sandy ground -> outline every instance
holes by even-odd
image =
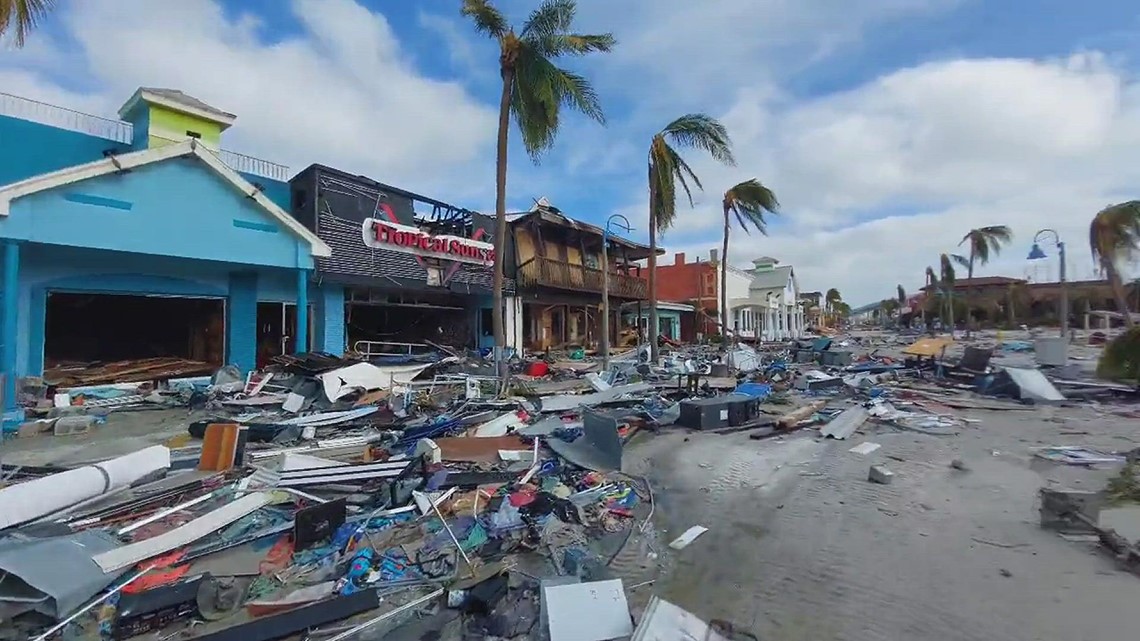
[[[742,435],[668,433],[644,443],[631,452],[630,468],[649,475],[659,498],[657,519],[666,542],[696,523],[711,529],[683,551],[662,550],[666,573],[654,592],[706,619],[728,620],[767,641],[982,640],[1128,641],[1136,638],[1133,609],[1140,600],[1140,578],[1121,571],[1090,544],[1069,542],[1038,527],[1036,494],[1040,486],[1098,490],[1115,470],[1074,468],[1033,458],[1030,448],[1058,444],[1128,451],[1140,441],[1140,421],[1085,407],[996,412],[968,411],[962,415],[979,420],[955,437],[937,437],[869,426],[847,441],[821,440],[811,431],[780,440],[752,441]],[[867,482],[868,466],[882,462],[897,475],[890,486]],[[868,439],[883,446],[868,456],[847,450]],[[952,469],[953,459],[962,459],[968,471]]]

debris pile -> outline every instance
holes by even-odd
[[[862,431],[905,431],[946,438],[969,427],[956,408],[1023,409],[1030,405],[1136,393],[1133,389],[1090,382],[1065,371],[993,364],[999,346],[969,345],[958,359],[946,358],[951,339],[919,338],[895,354],[886,342],[836,336],[762,347],[677,345],[653,363],[645,346],[614,356],[608,367],[583,353],[570,360],[515,359],[506,385],[485,358],[439,348],[435,354],[359,357],[315,353],[276,358],[269,367],[245,376],[225,367],[206,377],[94,385],[91,377],[73,376],[75,387],[23,381],[24,405],[40,413],[20,430],[64,435],[104,429],[91,420],[108,412],[151,407],[190,409],[187,433],[168,443],[89,464],[32,468],[5,465],[0,502],[0,639],[45,639],[61,634],[123,639],[159,633],[161,638],[262,641],[300,636],[315,639],[382,638],[389,630],[408,628],[407,638],[548,638],[552,641],[653,638],[678,618],[707,638],[728,638],[670,603],[653,600],[635,627],[627,598],[632,589],[608,567],[616,549],[638,536],[663,553],[680,553],[708,529],[697,524],[664,547],[653,541],[655,498],[649,480],[623,473],[624,452],[634,437],[663,429],[685,429],[722,434],[746,432],[756,441],[811,427],[824,439],[847,440]],[[895,472],[872,458],[868,482],[894,483]],[[1051,447],[1039,456],[1065,461],[1094,454]],[[869,458],[887,447],[864,441],[849,451]]]

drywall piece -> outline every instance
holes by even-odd
[[[654,596],[645,611],[630,641],[728,641],[728,639],[715,631],[709,625],[695,615],[666,601]]]
[[[0,490],[0,529],[24,523],[61,510],[81,502],[132,484],[149,475],[170,467],[170,450],[163,446],[153,446],[118,458],[21,483]]]
[[[181,526],[152,538],[96,555],[93,560],[106,572],[117,571],[186,545],[213,533],[264,506],[270,502],[272,495],[268,493],[253,493],[242,497],[185,524]]]
[[[669,547],[675,550],[680,550],[686,547],[690,544],[697,538],[709,530],[707,527],[696,525],[691,527],[669,544]]]
[[[321,374],[317,377],[321,382],[327,398],[332,402],[359,390],[366,391],[389,389],[392,385],[409,383],[418,375],[435,364],[432,363],[404,365],[380,366],[362,362]]]
[[[491,437],[500,437],[505,436],[513,429],[517,429],[525,426],[525,422],[519,416],[517,412],[509,412],[478,426],[474,429],[474,436],[486,438]]]
[[[604,641],[627,637],[634,631],[622,580],[612,580],[564,585],[549,585],[543,588],[543,598],[546,606],[551,641]]]
[[[879,449],[881,445],[873,442],[867,441],[851,448],[848,451],[856,454],[865,455],[869,454]]]

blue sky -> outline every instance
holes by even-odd
[[[1035,229],[1054,226],[1070,242],[1070,272],[1090,277],[1093,268],[1082,241],[1089,217],[1111,201],[1134,197],[1140,173],[1132,151],[1140,140],[1140,91],[1135,74],[1140,48],[1140,9],[1121,0],[1075,3],[1056,0],[704,0],[580,0],[581,31],[612,31],[620,42],[614,53],[566,63],[594,80],[609,118],[606,128],[569,114],[556,147],[535,167],[516,145],[511,148],[509,202],[520,209],[542,195],[571,215],[598,223],[613,212],[628,215],[644,241],[644,155],[650,136],[674,116],[702,110],[725,121],[736,144],[738,167],[722,168],[694,153],[692,161],[708,190],[694,209],[686,208],[662,242],[667,249],[705,255],[720,244],[719,193],[738,181],[756,176],[775,190],[784,206],[765,237],[735,232],[729,257],[739,265],[766,254],[793,264],[804,289],[838,288],[853,305],[893,295],[896,282],[911,290],[921,283],[923,269],[976,225],[1009,224],[1016,243],[981,274],[1025,275],[1025,254]],[[494,113],[498,92],[495,47],[462,22],[456,0],[229,0],[66,0],[23,51],[0,54],[2,90],[101,115],[111,115],[138,85],[174,86],[239,115],[224,145],[300,169],[312,162],[327,163],[467,207],[492,209]],[[517,24],[536,1],[512,0],[497,3]]]

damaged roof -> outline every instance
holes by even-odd
[[[597,226],[567,217],[553,207],[538,207],[535,211],[509,214],[506,217],[511,224],[520,225],[535,221],[575,231],[589,235],[596,236],[599,242],[603,236],[603,229]],[[610,243],[626,248],[629,260],[640,260],[646,258],[650,255],[650,248],[646,245],[634,242],[612,234],[608,236]],[[666,253],[659,247],[656,254],[660,255]]]

